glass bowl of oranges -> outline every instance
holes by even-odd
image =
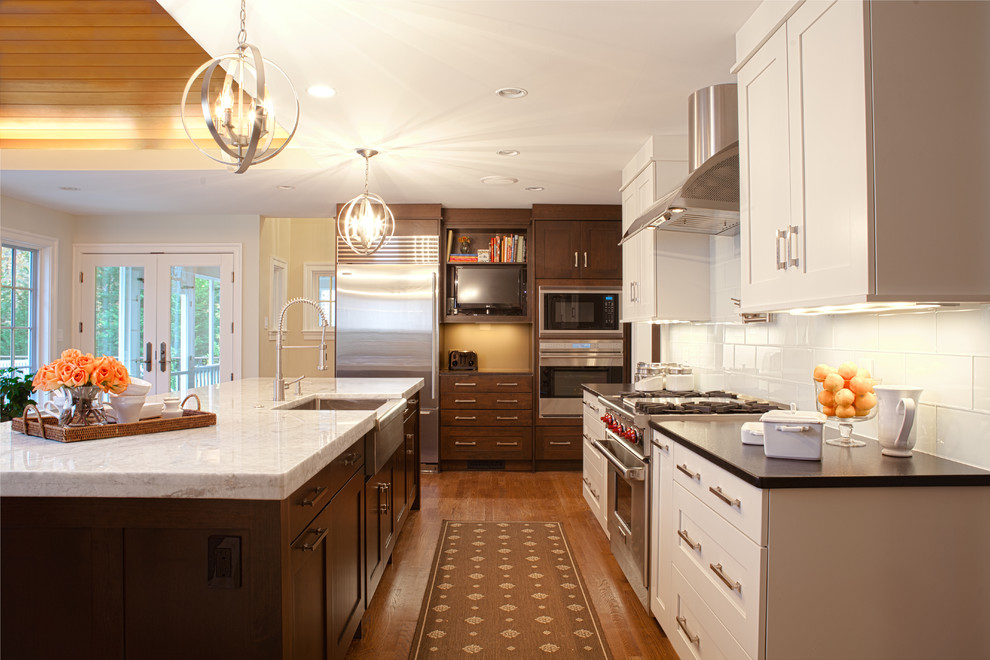
[[[878,402],[873,387],[881,382],[871,376],[869,370],[859,367],[855,362],[847,361],[836,367],[825,364],[819,364],[814,368],[813,377],[816,393],[816,404],[819,411],[826,415],[829,421],[837,422],[840,434],[839,438],[826,440],[826,444],[844,447],[858,447],[867,444],[851,437],[854,423],[869,420],[876,416]]]

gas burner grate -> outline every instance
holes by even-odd
[[[640,391],[620,392],[619,396],[625,399],[656,398],[662,398],[666,397],[675,398],[726,398],[735,399],[739,397],[736,394],[719,391],[701,392],[695,391],[687,391],[653,390],[651,391]]]
[[[701,399],[697,401],[689,401],[677,403],[668,403],[644,402],[635,404],[635,412],[642,414],[654,415],[685,414],[713,415],[734,414],[760,414],[779,407],[770,403],[738,401],[739,400],[723,401]]]

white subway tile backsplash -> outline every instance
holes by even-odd
[[[970,409],[973,404],[973,388],[972,357],[938,355],[920,355],[906,354],[905,362],[905,384],[924,388],[920,402]]]
[[[936,454],[942,457],[982,467],[990,466],[990,414],[944,408],[939,408],[937,418],[937,439]]]
[[[990,357],[974,357],[973,370],[974,368],[973,409],[990,412]]]
[[[735,348],[735,352],[734,369],[744,371],[754,371],[757,369],[756,356],[756,346],[738,345]]]
[[[878,349],[885,351],[894,351],[908,353],[936,353],[936,314],[932,312],[885,314],[879,316],[879,338]]]
[[[747,344],[754,345],[764,345],[768,343],[768,328],[766,324],[751,324],[746,326],[745,327],[745,340]]]
[[[978,356],[990,356],[990,307],[978,309],[941,311],[935,314],[936,320],[937,352],[947,354],[968,354]]]
[[[813,350],[809,348],[784,347],[782,351],[782,374],[783,378],[794,381],[805,381],[811,378],[815,364]]]
[[[990,307],[936,312],[803,317],[778,314],[770,325],[709,325],[704,332],[675,325],[665,329],[671,350],[688,357],[698,366],[707,359],[713,369],[724,369],[724,388],[741,394],[765,397],[785,403],[796,402],[801,409],[815,410],[815,394],[810,375],[815,364],[826,363],[835,366],[850,359],[865,367],[872,363],[872,374],[886,385],[912,385],[924,388],[919,409],[917,450],[971,463],[990,470]],[[855,434],[876,438],[876,420],[856,424]]]
[[[878,320],[875,314],[849,314],[835,317],[833,321],[833,346],[838,349],[851,350],[860,349],[870,350],[878,348]]]
[[[783,373],[782,356],[782,350],[778,347],[773,347],[759,346],[756,350],[756,358],[757,370],[761,377],[781,378]]]

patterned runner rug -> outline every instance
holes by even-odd
[[[612,658],[560,522],[488,522],[444,521],[409,658],[437,658]]]

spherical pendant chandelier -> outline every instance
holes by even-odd
[[[392,212],[381,197],[369,192],[369,159],[379,153],[373,149],[362,148],[355,151],[365,159],[365,185],[364,192],[348,202],[342,207],[337,219],[337,233],[354,253],[362,255],[371,255],[388,243],[395,230],[395,220]]]
[[[237,50],[206,62],[196,70],[185,86],[180,109],[183,127],[188,137],[199,150],[212,160],[225,164],[236,173],[243,173],[252,165],[267,161],[282,151],[290,142],[298,126],[299,116],[299,100],[285,72],[271,61],[262,57],[259,48],[246,42],[245,17],[245,0],[241,0],[240,27]],[[200,145],[190,131],[191,118],[187,117],[187,103],[190,91],[201,73],[203,74],[200,96],[202,115],[211,138],[220,151],[218,157]],[[293,98],[294,106],[291,127],[281,144],[273,147],[273,141],[278,125],[275,114],[272,87],[283,96]],[[266,77],[266,73],[279,73],[279,78]]]

